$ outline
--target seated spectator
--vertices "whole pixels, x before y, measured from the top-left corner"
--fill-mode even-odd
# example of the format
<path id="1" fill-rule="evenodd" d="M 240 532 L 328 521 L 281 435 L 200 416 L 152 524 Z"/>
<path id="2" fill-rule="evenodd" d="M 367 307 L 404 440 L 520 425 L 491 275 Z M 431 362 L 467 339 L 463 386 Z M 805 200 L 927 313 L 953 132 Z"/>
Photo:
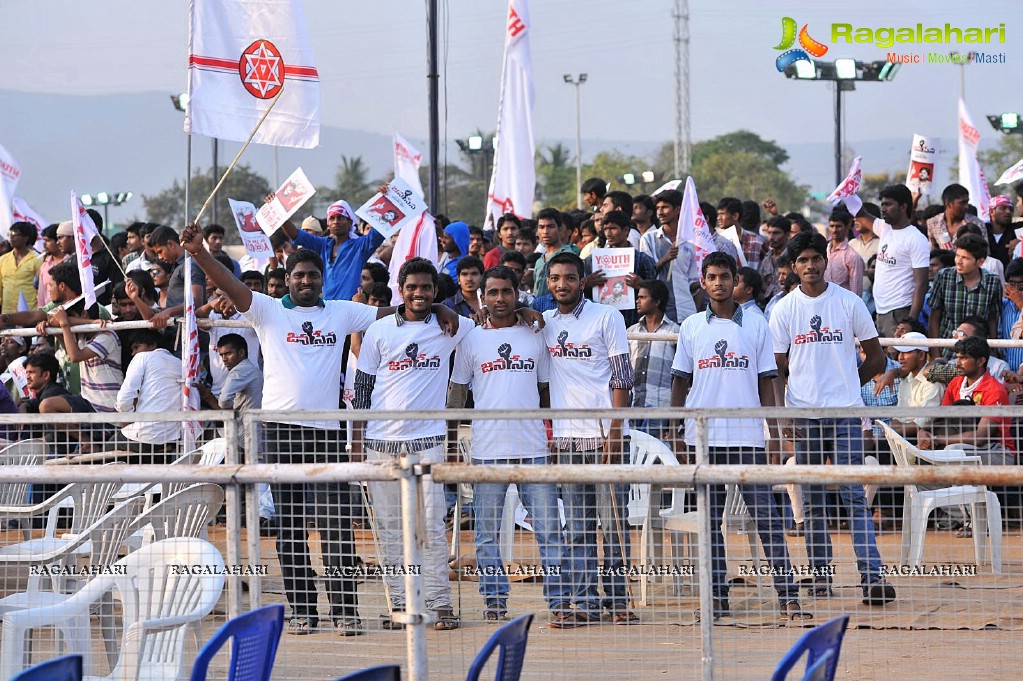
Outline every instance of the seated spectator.
<path id="1" fill-rule="evenodd" d="M 122 413 L 145 412 L 179 411 L 181 403 L 181 361 L 161 346 L 161 336 L 153 329 L 143 329 L 136 332 L 131 344 L 133 357 L 128 367 L 123 384 L 118 392 L 116 402 L 117 411 Z M 182 426 L 176 422 L 154 422 L 134 421 L 123 427 L 121 433 L 127 442 L 127 448 L 137 455 L 128 459 L 133 463 L 165 463 L 172 459 L 181 436 Z"/>
<path id="2" fill-rule="evenodd" d="M 34 393 L 35 397 L 21 402 L 18 408 L 19 413 L 53 414 L 64 413 L 94 413 L 95 409 L 89 402 L 80 396 L 72 394 L 57 381 L 62 372 L 59 362 L 51 352 L 42 352 L 28 357 L 25 363 L 29 389 Z M 45 436 L 48 441 L 56 442 L 58 454 L 69 454 L 75 447 L 70 441 L 74 441 L 84 444 L 103 440 L 106 427 L 101 425 L 91 426 L 63 425 L 54 427 L 55 432 L 46 427 L 31 426 L 26 428 L 27 437 L 36 437 Z"/>
<path id="3" fill-rule="evenodd" d="M 940 405 L 944 391 L 944 385 L 926 380 L 927 371 L 930 367 L 928 348 L 921 345 L 913 345 L 915 341 L 927 339 L 924 334 L 914 331 L 901 336 L 902 344 L 894 346 L 904 374 L 898 389 L 898 407 L 934 407 Z M 893 429 L 911 440 L 915 439 L 918 429 L 930 427 L 931 419 L 926 417 L 917 417 L 906 419 L 892 419 L 890 424 Z"/>
<path id="4" fill-rule="evenodd" d="M 63 344 L 68 360 L 80 365 L 79 374 L 80 378 L 81 396 L 90 402 L 97 412 L 116 412 L 116 400 L 117 392 L 124 378 L 121 362 L 121 343 L 116 333 L 109 331 L 101 331 L 89 334 L 82 333 L 76 334 L 70 330 L 71 322 L 67 312 L 61 307 L 56 307 L 49 315 L 46 324 L 61 328 Z"/>
<path id="5" fill-rule="evenodd" d="M 954 357 L 950 362 L 940 357 L 934 361 L 927 372 L 928 380 L 944 384 L 948 384 L 957 374 L 957 361 Z M 987 340 L 987 335 L 984 320 L 978 317 L 969 317 L 951 332 L 950 339 L 960 340 L 969 337 L 978 337 Z M 1012 369 L 1004 360 L 992 355 L 987 362 L 987 370 L 995 379 L 1004 384 L 1005 374 Z"/>
<path id="6" fill-rule="evenodd" d="M 984 338 L 974 336 L 964 338 L 955 344 L 954 351 L 957 362 L 958 375 L 949 384 L 942 399 L 942 406 L 951 405 L 961 400 L 970 400 L 973 404 L 983 406 L 1008 405 L 1008 397 L 1004 386 L 993 378 L 988 371 L 988 361 L 990 357 L 990 347 Z M 955 433 L 939 433 L 924 429 L 917 429 L 917 444 L 922 449 L 940 449 L 952 445 L 970 445 L 981 458 L 983 463 L 991 465 L 1007 465 L 1016 463 L 1015 449 L 1011 439 L 1010 419 L 999 417 L 981 417 L 974 428 Z"/>
<path id="7" fill-rule="evenodd" d="M 229 410 L 260 409 L 262 401 L 263 379 L 259 367 L 249 359 L 249 345 L 244 337 L 235 333 L 229 333 L 221 336 L 215 348 L 227 372 L 219 397 L 219 408 Z"/>
<path id="8" fill-rule="evenodd" d="M 987 321 L 988 337 L 996 336 L 1002 297 L 1003 288 L 997 276 L 980 268 L 987 256 L 987 240 L 977 235 L 968 234 L 955 241 L 956 267 L 940 271 L 936 276 L 927 300 L 931 307 L 929 322 L 929 336 L 936 338 L 948 337 L 967 317 L 978 316 Z M 942 354 L 939 348 L 932 348 L 932 356 L 937 357 Z M 946 357 L 952 353 L 944 352 Z"/>

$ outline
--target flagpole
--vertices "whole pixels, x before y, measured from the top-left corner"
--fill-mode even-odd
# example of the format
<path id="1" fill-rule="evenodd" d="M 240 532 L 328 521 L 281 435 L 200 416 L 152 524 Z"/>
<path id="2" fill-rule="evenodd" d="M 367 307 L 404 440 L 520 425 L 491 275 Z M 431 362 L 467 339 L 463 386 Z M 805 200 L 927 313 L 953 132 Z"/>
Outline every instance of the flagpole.
<path id="1" fill-rule="evenodd" d="M 184 203 L 184 217 L 183 224 L 187 225 L 188 221 L 188 216 L 190 215 L 191 183 L 191 133 L 186 133 L 186 179 Z"/>
<path id="2" fill-rule="evenodd" d="M 284 90 L 282 87 L 272 101 L 250 134 L 248 138 L 242 146 L 200 209 L 193 222 L 197 224 L 202 216 L 210 205 L 214 197 L 238 162 L 259 129 L 282 95 Z"/>
<path id="3" fill-rule="evenodd" d="M 428 0 L 428 68 L 429 102 L 429 156 L 430 172 L 428 193 L 429 197 L 428 202 L 434 212 L 439 211 L 439 102 L 439 75 L 437 69 L 437 31 L 437 0 Z"/>

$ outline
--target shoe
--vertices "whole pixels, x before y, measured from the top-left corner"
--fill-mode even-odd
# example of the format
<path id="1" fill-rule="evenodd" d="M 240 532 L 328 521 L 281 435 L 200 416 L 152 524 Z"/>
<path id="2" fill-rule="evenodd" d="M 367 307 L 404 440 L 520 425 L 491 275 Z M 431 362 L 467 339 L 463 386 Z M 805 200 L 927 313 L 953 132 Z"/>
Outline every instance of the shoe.
<path id="1" fill-rule="evenodd" d="M 792 537 L 797 537 L 804 536 L 804 523 L 794 523 L 793 527 L 786 529 L 786 535 Z"/>
<path id="2" fill-rule="evenodd" d="M 293 618 L 289 620 L 286 630 L 287 633 L 293 635 L 309 635 L 316 626 L 316 621 L 308 618 Z"/>
<path id="3" fill-rule="evenodd" d="M 580 627 L 599 622 L 600 618 L 599 615 L 594 615 L 581 611 L 562 611 L 553 618 L 549 625 L 552 629 L 567 629 Z"/>
<path id="4" fill-rule="evenodd" d="M 809 596 L 813 598 L 831 598 L 834 594 L 830 578 L 814 579 L 808 590 Z"/>
<path id="5" fill-rule="evenodd" d="M 345 637 L 358 636 L 364 634 L 365 630 L 362 621 L 357 617 L 351 617 L 349 618 L 339 619 L 334 622 L 335 629 L 340 636 Z"/>
<path id="6" fill-rule="evenodd" d="M 864 586 L 862 603 L 866 605 L 875 606 L 883 606 L 895 600 L 896 594 L 894 587 L 882 579 L 881 581 L 875 582 L 865 587 Z"/>

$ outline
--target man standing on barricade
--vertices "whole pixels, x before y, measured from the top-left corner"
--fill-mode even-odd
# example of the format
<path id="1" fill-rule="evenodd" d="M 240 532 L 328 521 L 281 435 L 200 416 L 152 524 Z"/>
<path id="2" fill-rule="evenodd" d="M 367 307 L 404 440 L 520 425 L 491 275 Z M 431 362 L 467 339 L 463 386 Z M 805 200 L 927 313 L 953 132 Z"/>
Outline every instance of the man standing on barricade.
<path id="1" fill-rule="evenodd" d="M 455 347 L 474 327 L 473 321 L 462 318 L 456 332 L 449 336 L 442 333 L 435 314 L 435 300 L 438 274 L 432 263 L 422 258 L 411 258 L 400 269 L 398 283 L 404 303 L 388 316 L 370 326 L 363 340 L 355 382 L 354 408 L 384 411 L 430 410 L 444 404 L 450 356 Z M 425 516 L 425 543 L 422 569 L 424 594 L 427 608 L 436 613 L 435 630 L 457 629 L 460 623 L 453 610 L 448 572 L 448 547 L 444 517 L 446 509 L 443 487 L 427 475 L 422 478 L 422 497 Z M 372 462 L 392 462 L 414 452 L 424 464 L 444 462 L 445 421 L 402 420 L 376 421 L 365 423 L 365 442 L 363 438 L 363 424 L 356 422 L 353 438 L 353 458 L 362 458 L 363 447 Z M 420 569 L 403 565 L 402 510 L 399 482 L 369 482 L 369 489 L 385 568 Z M 406 608 L 404 578 L 399 572 L 385 574 L 392 612 Z M 384 626 L 389 629 L 402 628 L 402 623 L 387 619 Z"/>
<path id="2" fill-rule="evenodd" d="M 780 375 L 788 378 L 784 404 L 794 408 L 847 408 L 864 406 L 859 388 L 884 368 L 884 356 L 875 327 L 863 301 L 853 293 L 823 280 L 827 262 L 827 241 L 817 232 L 802 232 L 789 240 L 788 257 L 801 284 L 778 302 L 770 318 L 775 355 Z M 835 465 L 862 465 L 864 461 L 860 418 L 798 418 L 784 435 L 795 438 L 797 464 L 824 464 L 827 458 Z M 847 511 L 865 605 L 884 605 L 896 599 L 895 588 L 884 581 L 871 513 L 861 484 L 840 484 L 838 494 Z M 833 557 L 826 510 L 826 486 L 804 485 L 806 508 L 806 549 L 814 577 L 810 592 L 815 598 L 832 596 L 831 562 Z M 858 339 L 866 356 L 857 369 L 858 356 L 854 339 Z"/>
<path id="3" fill-rule="evenodd" d="M 190 224 L 181 235 L 181 245 L 257 332 L 265 361 L 263 409 L 280 411 L 334 410 L 339 403 L 341 355 L 346 334 L 367 329 L 375 319 L 394 313 L 395 308 L 374 308 L 349 301 L 323 301 L 323 261 L 314 251 L 303 249 L 289 256 L 286 268 L 289 293 L 279 300 L 252 291 L 205 250 L 201 228 Z M 271 486 L 280 519 L 277 547 L 287 598 L 293 612 L 286 631 L 292 634 L 308 634 L 317 625 L 315 573 L 312 569 L 307 541 L 307 521 L 315 521 L 323 539 L 321 543 L 331 620 L 340 636 L 352 636 L 364 633 L 357 609 L 356 581 L 350 570 L 357 564 L 350 515 L 352 505 L 347 484 L 331 483 L 300 484 L 284 483 Z M 309 421 L 296 414 L 296 419 L 263 424 L 262 451 L 269 463 L 346 463 L 342 447 L 345 438 L 338 421 Z M 312 509 L 307 507 L 306 492 L 313 493 Z"/>
<path id="4" fill-rule="evenodd" d="M 486 270 L 482 278 L 483 301 L 489 314 L 489 323 L 472 330 L 458 348 L 449 387 L 447 407 L 464 408 L 471 383 L 476 409 L 538 409 L 550 405 L 548 385 L 550 359 L 542 338 L 518 319 L 515 309 L 518 298 L 518 283 L 515 274 L 507 267 L 497 266 Z M 484 620 L 506 619 L 509 582 L 498 539 L 504 511 L 508 483 L 478 483 L 473 486 L 473 508 L 475 516 L 475 541 L 480 590 L 485 602 Z M 556 616 L 571 605 L 569 595 L 561 586 L 562 543 L 556 484 L 552 483 L 523 483 L 516 486 L 529 516 L 540 550 L 543 572 L 544 595 L 551 612 Z M 472 463 L 477 465 L 514 464 L 548 464 L 547 437 L 542 419 L 520 420 L 477 419 L 473 421 Z M 457 421 L 449 423 L 449 432 L 457 433 Z"/>
<path id="5" fill-rule="evenodd" d="M 545 313 L 544 339 L 551 357 L 551 407 L 557 409 L 594 409 L 606 411 L 628 407 L 633 378 L 624 319 L 614 308 L 585 300 L 582 294 L 583 261 L 573 253 L 556 253 L 546 265 L 546 283 L 558 307 Z M 625 517 L 629 485 L 606 483 L 561 485 L 567 523 L 562 574 L 576 609 L 559 612 L 551 623 L 551 628 L 571 628 L 600 621 L 602 606 L 608 608 L 615 624 L 628 624 L 639 619 L 629 608 L 625 570 L 628 566 L 629 536 Z M 559 463 L 579 464 L 618 463 L 622 461 L 624 426 L 622 419 L 593 419 L 589 420 L 554 420 L 553 431 Z M 596 530 L 598 516 L 603 534 L 604 559 L 602 572 L 605 598 L 602 603 L 597 591 L 598 580 Z"/>
<path id="6" fill-rule="evenodd" d="M 777 378 L 777 366 L 772 350 L 771 331 L 763 315 L 744 311 L 733 299 L 737 263 L 729 254 L 717 252 L 707 255 L 702 264 L 702 286 L 710 301 L 706 312 L 693 314 L 682 323 L 672 370 L 673 376 L 671 406 L 706 409 L 775 406 L 774 382 Z M 812 615 L 801 611 L 798 600 L 798 586 L 795 581 L 783 530 L 783 522 L 774 504 L 770 485 L 743 484 L 739 489 L 754 521 L 769 564 L 783 614 L 788 620 L 812 619 Z M 711 419 L 708 424 L 709 463 L 713 465 L 763 465 L 768 463 L 762 418 Z M 726 497 L 724 485 L 711 485 L 710 492 L 711 562 L 714 618 L 730 614 L 725 547 L 721 526 Z M 697 445 L 695 419 L 685 419 L 685 441 L 691 448 Z M 772 438 L 781 443 L 776 424 L 771 423 Z"/>

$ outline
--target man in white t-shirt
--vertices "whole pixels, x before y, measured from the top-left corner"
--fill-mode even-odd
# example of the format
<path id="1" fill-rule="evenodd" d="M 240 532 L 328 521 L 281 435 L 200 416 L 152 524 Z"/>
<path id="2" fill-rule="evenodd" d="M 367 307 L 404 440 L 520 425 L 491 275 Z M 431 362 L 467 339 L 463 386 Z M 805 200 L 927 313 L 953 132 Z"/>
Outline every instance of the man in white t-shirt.
<path id="1" fill-rule="evenodd" d="M 464 408 L 471 383 L 475 409 L 488 410 L 500 409 L 531 410 L 549 407 L 549 355 L 541 336 L 519 321 L 515 312 L 518 284 L 515 274 L 508 267 L 496 266 L 485 271 L 482 279 L 483 301 L 489 313 L 489 323 L 471 331 L 458 347 L 449 387 L 447 404 L 448 408 Z M 509 585 L 498 540 L 509 483 L 478 483 L 473 486 L 476 555 L 479 572 L 479 590 L 485 601 L 484 620 L 501 620 L 506 617 Z M 562 542 L 556 483 L 523 483 L 517 485 L 518 494 L 530 518 L 542 559 L 544 598 L 554 616 L 570 606 L 570 599 L 561 582 Z M 549 463 L 546 431 L 542 420 L 510 421 L 475 419 L 472 426 L 472 464 L 521 464 L 544 465 Z"/>
<path id="2" fill-rule="evenodd" d="M 913 211 L 913 201 L 911 191 L 904 185 L 898 184 L 884 188 L 880 193 L 880 206 L 882 217 L 873 222 L 873 231 L 879 238 L 872 292 L 875 303 L 878 331 L 882 337 L 893 337 L 896 326 L 900 320 L 906 317 L 917 319 L 923 306 L 928 287 L 928 270 L 930 258 L 930 246 L 927 238 L 909 222 Z"/>
<path id="3" fill-rule="evenodd" d="M 432 263 L 422 258 L 412 258 L 400 268 L 398 282 L 404 303 L 392 314 L 372 324 L 363 339 L 355 381 L 353 405 L 356 409 L 374 409 L 378 411 L 406 411 L 434 409 L 445 403 L 450 356 L 455 347 L 475 327 L 471 320 L 462 317 L 457 331 L 452 337 L 444 334 L 431 310 L 436 294 L 438 275 Z M 444 462 L 445 421 L 401 420 L 356 422 L 353 434 L 353 458 L 361 458 L 364 448 L 369 461 L 394 462 L 400 457 L 415 456 L 424 463 Z M 422 477 L 422 495 L 425 518 L 425 541 L 422 570 L 425 606 L 436 614 L 434 628 L 440 630 L 457 629 L 459 622 L 453 611 L 448 570 L 448 547 L 444 517 L 446 509 L 443 486 L 433 483 L 431 475 Z M 401 496 L 399 482 L 369 482 L 368 486 L 374 511 L 376 532 L 381 544 L 384 566 L 403 566 Z M 383 576 L 387 583 L 391 611 L 403 611 L 406 605 L 404 577 L 397 573 Z M 400 628 L 402 624 L 389 618 L 386 628 Z"/>
<path id="4" fill-rule="evenodd" d="M 779 373 L 788 378 L 784 405 L 793 408 L 852 408 L 864 406 L 859 388 L 882 370 L 886 361 L 864 301 L 853 293 L 825 281 L 827 242 L 819 233 L 799 233 L 789 243 L 788 254 L 801 284 L 778 302 L 769 320 Z M 864 457 L 860 418 L 797 418 L 785 436 L 795 439 L 797 464 L 823 465 L 829 457 L 834 465 L 862 465 Z M 851 536 L 861 578 L 864 605 L 883 605 L 895 599 L 895 589 L 884 580 L 871 513 L 867 505 L 862 484 L 840 484 L 839 497 L 848 513 Z M 831 579 L 832 548 L 827 522 L 825 485 L 804 485 L 806 550 L 814 578 L 810 594 L 817 598 L 832 596 Z M 858 339 L 866 356 L 859 368 L 854 338 Z"/>
<path id="5" fill-rule="evenodd" d="M 733 298 L 737 265 L 730 255 L 714 251 L 702 261 L 702 284 L 709 301 L 707 312 L 693 314 L 682 323 L 672 370 L 673 377 L 671 407 L 706 408 L 752 408 L 775 405 L 776 360 L 773 354 L 770 328 L 763 315 L 746 312 Z M 801 610 L 781 518 L 773 502 L 771 485 L 751 485 L 739 488 L 756 526 L 772 573 L 782 611 L 789 620 L 812 619 L 812 615 Z M 713 465 L 763 465 L 768 463 L 763 418 L 711 419 L 708 423 L 708 462 Z M 711 485 L 710 490 L 711 561 L 714 617 L 729 614 L 726 554 L 721 525 L 726 498 L 725 485 Z M 686 419 L 685 440 L 690 447 L 697 447 L 695 419 Z M 773 438 L 780 441 L 776 425 L 772 423 Z"/>
<path id="6" fill-rule="evenodd" d="M 558 308 L 545 312 L 544 339 L 551 357 L 551 406 L 555 409 L 589 409 L 606 411 L 628 407 L 633 378 L 624 319 L 614 308 L 588 301 L 582 296 L 583 261 L 572 253 L 558 253 L 548 262 L 547 283 Z M 625 516 L 629 488 L 628 484 L 562 484 L 566 521 L 562 574 L 575 609 L 556 613 L 551 628 L 572 628 L 601 620 L 602 607 L 608 608 L 615 623 L 629 624 L 639 619 L 630 609 L 624 568 L 628 565 L 629 535 Z M 578 464 L 619 463 L 622 457 L 625 424 L 622 419 L 558 420 L 553 421 L 553 431 L 559 462 Z M 602 530 L 604 555 L 602 576 L 605 598 L 602 603 L 597 591 L 598 572 L 597 567 L 596 530 L 598 516 Z"/>
<path id="7" fill-rule="evenodd" d="M 201 228 L 189 224 L 180 237 L 182 246 L 256 331 L 265 361 L 263 409 L 294 412 L 333 410 L 339 405 L 341 356 L 346 335 L 367 329 L 377 318 L 393 313 L 395 308 L 374 308 L 349 301 L 323 301 L 323 261 L 314 251 L 303 249 L 290 254 L 286 264 L 289 293 L 279 300 L 252 291 L 205 250 Z M 307 539 L 307 522 L 315 522 L 319 530 L 331 620 L 339 636 L 355 636 L 365 631 L 358 614 L 356 583 L 350 570 L 357 564 L 350 514 L 350 485 L 333 483 L 301 484 L 281 483 L 271 487 L 279 517 L 277 548 L 286 594 L 292 613 L 286 630 L 293 635 L 309 634 L 317 624 L 316 573 L 312 570 Z M 261 449 L 268 463 L 334 463 L 347 461 L 341 445 L 346 439 L 337 420 L 309 421 L 296 414 L 294 419 L 263 424 Z M 455 317 L 442 310 L 436 310 L 449 324 Z"/>

